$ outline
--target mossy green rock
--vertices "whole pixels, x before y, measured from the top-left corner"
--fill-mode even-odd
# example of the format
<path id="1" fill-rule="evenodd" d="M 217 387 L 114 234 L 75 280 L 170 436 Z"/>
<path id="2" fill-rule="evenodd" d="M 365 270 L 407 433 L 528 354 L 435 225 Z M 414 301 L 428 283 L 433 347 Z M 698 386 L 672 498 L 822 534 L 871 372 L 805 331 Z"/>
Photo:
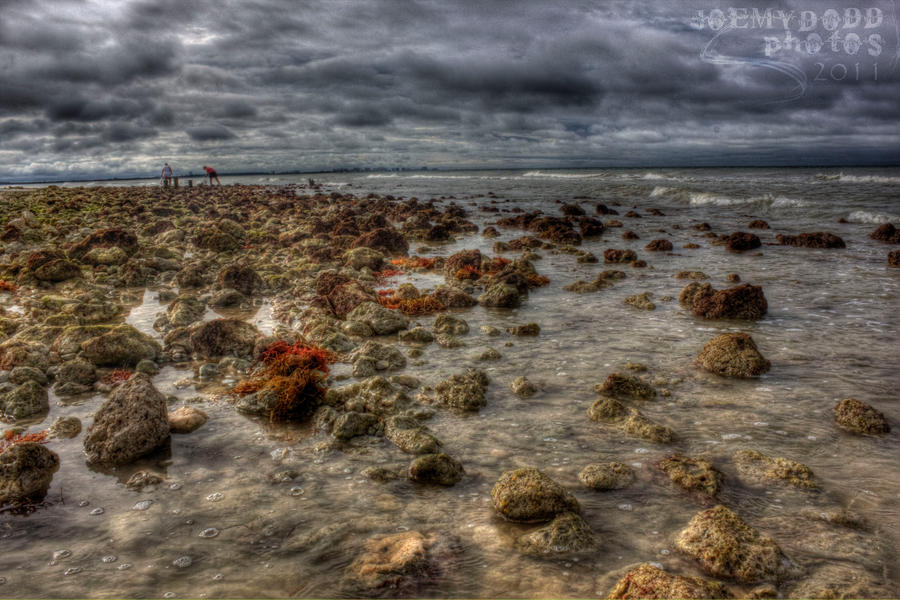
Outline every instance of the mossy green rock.
<path id="1" fill-rule="evenodd" d="M 81 385 L 91 385 L 97 380 L 96 369 L 95 365 L 81 358 L 75 358 L 61 364 L 57 372 L 56 381 L 57 385 L 69 383 L 73 383 Z"/>
<path id="2" fill-rule="evenodd" d="M 756 377 L 765 373 L 770 369 L 770 362 L 761 355 L 751 336 L 745 333 L 726 333 L 709 340 L 697 357 L 698 363 L 705 369 L 713 373 L 725 376 L 747 378 Z"/>
<path id="3" fill-rule="evenodd" d="M 155 359 L 160 355 L 162 350 L 158 342 L 130 325 L 122 324 L 105 333 L 82 342 L 81 347 L 81 356 L 86 360 L 98 366 L 133 366 L 143 359 Z"/>
<path id="4" fill-rule="evenodd" d="M 676 541 L 676 548 L 698 560 L 702 568 L 711 575 L 748 583 L 781 578 L 785 573 L 787 560 L 779 547 L 772 538 L 750 527 L 733 512 L 724 506 L 719 505 L 695 515 L 686 528 L 681 532 Z"/>
<path id="5" fill-rule="evenodd" d="M 389 419 L 385 426 L 385 437 L 392 443 L 404 452 L 411 454 L 434 454 L 439 453 L 443 443 L 412 417 L 397 416 Z"/>
<path id="6" fill-rule="evenodd" d="M 22 419 L 48 412 L 49 408 L 48 394 L 45 388 L 33 380 L 27 380 L 13 390 L 0 397 L 0 413 L 14 419 Z"/>
<path id="7" fill-rule="evenodd" d="M 445 406 L 466 411 L 476 411 L 486 406 L 486 391 L 489 384 L 489 378 L 483 370 L 473 369 L 465 373 L 453 375 L 447 379 L 440 382 L 435 386 L 438 401 Z"/>
<path id="8" fill-rule="evenodd" d="M 465 472 L 463 466 L 459 461 L 444 453 L 426 454 L 418 457 L 411 462 L 409 469 L 409 476 L 411 480 L 422 483 L 428 483 L 446 486 L 453 486 L 461 480 Z"/>
<path id="9" fill-rule="evenodd" d="M 190 295 L 180 295 L 167 307 L 167 318 L 170 325 L 174 327 L 184 327 L 201 319 L 205 312 L 206 308 L 204 304 L 196 298 Z"/>
<path id="10" fill-rule="evenodd" d="M 723 583 L 706 580 L 696 577 L 687 577 L 672 574 L 648 563 L 644 563 L 628 571 L 616 584 L 606 598 L 622 600 L 657 599 L 661 600 L 668 599 L 697 600 L 728 598 L 734 597 Z"/>
<path id="11" fill-rule="evenodd" d="M 410 322 L 401 312 L 388 309 L 374 302 L 362 302 L 349 312 L 346 316 L 347 321 L 354 321 L 366 324 L 378 335 L 388 335 L 408 328 Z"/>
<path id="12" fill-rule="evenodd" d="M 15 384 L 19 385 L 29 381 L 34 381 L 41 385 L 47 385 L 48 381 L 47 377 L 43 371 L 31 366 L 20 366 L 13 368 L 9 375 L 9 381 Z"/>
<path id="13" fill-rule="evenodd" d="M 478 304 L 486 307 L 515 308 L 521 305 L 521 295 L 516 287 L 502 283 L 496 283 L 488 287 L 485 292 L 478 297 Z"/>
<path id="14" fill-rule="evenodd" d="M 525 467 L 503 473 L 490 492 L 495 510 L 505 519 L 517 522 L 542 522 L 551 520 L 556 516 L 567 511 L 580 512 L 580 506 L 577 500 L 569 491 L 535 467 Z"/>
<path id="15" fill-rule="evenodd" d="M 223 356 L 252 356 L 256 340 L 260 335 L 259 331 L 253 325 L 237 319 L 216 319 L 200 324 L 193 328 L 190 337 L 191 349 L 205 359 Z"/>
<path id="16" fill-rule="evenodd" d="M 519 537 L 516 541 L 516 547 L 525 554 L 536 556 L 556 556 L 573 554 L 590 550 L 596 546 L 597 539 L 590 527 L 580 515 L 572 512 L 566 512 L 559 515 L 546 525 L 534 531 Z"/>

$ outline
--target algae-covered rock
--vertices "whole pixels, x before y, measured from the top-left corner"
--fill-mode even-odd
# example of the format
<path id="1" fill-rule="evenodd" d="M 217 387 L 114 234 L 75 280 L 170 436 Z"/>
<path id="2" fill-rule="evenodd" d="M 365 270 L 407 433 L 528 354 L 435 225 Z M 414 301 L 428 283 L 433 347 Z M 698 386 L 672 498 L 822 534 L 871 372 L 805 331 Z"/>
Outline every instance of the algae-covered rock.
<path id="1" fill-rule="evenodd" d="M 48 431 L 51 437 L 67 439 L 76 437 L 82 430 L 82 424 L 79 418 L 74 416 L 57 417 L 51 425 Z"/>
<path id="2" fill-rule="evenodd" d="M 644 293 L 629 296 L 624 299 L 624 303 L 642 310 L 655 310 L 656 306 L 650 299 L 653 294 L 649 292 L 642 292 Z"/>
<path id="3" fill-rule="evenodd" d="M 648 563 L 644 563 L 630 570 L 620 579 L 609 593 L 606 598 L 624 600 L 654 599 L 663 600 L 702 600 L 734 597 L 723 583 L 706 580 L 696 577 L 687 577 L 672 574 Z"/>
<path id="4" fill-rule="evenodd" d="M 39 342 L 17 339 L 13 339 L 0 344 L 0 369 L 5 370 L 11 370 L 18 366 L 29 366 L 37 368 L 45 372 L 49 365 L 48 355 L 49 353 L 47 346 Z"/>
<path id="5" fill-rule="evenodd" d="M 81 343 L 81 357 L 97 366 L 133 366 L 143 359 L 155 359 L 160 355 L 162 350 L 159 344 L 151 337 L 142 333 L 130 325 L 122 324 L 98 336 L 90 338 Z"/>
<path id="6" fill-rule="evenodd" d="M 392 443 L 403 451 L 409 454 L 436 454 L 441 452 L 442 443 L 415 419 L 405 416 L 396 416 L 389 419 L 385 424 L 385 437 Z"/>
<path id="7" fill-rule="evenodd" d="M 731 288 L 716 291 L 708 288 L 694 296 L 691 308 L 692 312 L 697 316 L 709 319 L 741 319 L 754 320 L 762 318 L 767 313 L 767 302 L 760 286 L 753 286 L 747 283 Z M 682 295 L 686 294 L 683 290 Z"/>
<path id="8" fill-rule="evenodd" d="M 368 377 L 374 375 L 376 370 L 380 371 L 402 369 L 406 364 L 406 358 L 398 349 L 393 346 L 372 341 L 368 341 L 351 352 L 348 359 L 354 364 L 354 376 L 363 376 Z M 358 375 L 356 372 L 358 366 L 364 362 L 371 365 L 372 372 L 367 375 Z"/>
<path id="9" fill-rule="evenodd" d="M 9 381 L 14 384 L 20 385 L 28 381 L 33 381 L 41 385 L 47 385 L 48 381 L 47 377 L 43 371 L 31 366 L 18 366 L 13 368 L 9 375 Z"/>
<path id="10" fill-rule="evenodd" d="M 536 336 L 540 335 L 540 326 L 536 323 L 532 322 L 507 328 L 507 332 L 517 337 Z"/>
<path id="11" fill-rule="evenodd" d="M 645 416 L 635 409 L 631 409 L 629 416 L 621 425 L 623 431 L 637 437 L 657 443 L 668 444 L 675 440 L 675 434 L 669 427 L 656 423 Z"/>
<path id="12" fill-rule="evenodd" d="M 109 228 L 98 230 L 91 233 L 70 249 L 68 253 L 69 257 L 78 260 L 82 260 L 93 248 L 111 248 L 115 247 L 121 249 L 125 255 L 132 256 L 138 249 L 138 239 L 135 233 L 119 228 Z"/>
<path id="13" fill-rule="evenodd" d="M 616 462 L 610 462 L 608 463 L 602 463 L 590 464 L 583 468 L 578 477 L 582 484 L 591 489 L 602 491 L 620 489 L 628 486 L 634 479 L 634 473 L 633 469 L 624 463 Z"/>
<path id="14" fill-rule="evenodd" d="M 457 460 L 443 453 L 427 454 L 418 457 L 411 462 L 409 469 L 409 476 L 411 480 L 422 483 L 429 483 L 447 486 L 452 486 L 460 481 L 465 472 L 462 464 Z"/>
<path id="15" fill-rule="evenodd" d="M 361 247 L 353 248 L 345 252 L 343 257 L 345 265 L 353 269 L 359 270 L 365 267 L 375 272 L 380 271 L 384 265 L 384 254 L 371 248 L 362 245 Z"/>
<path id="16" fill-rule="evenodd" d="M 237 223 L 229 219 L 220 219 L 216 221 L 202 223 L 197 226 L 194 242 L 198 247 L 217 252 L 230 252 L 238 250 L 242 247 L 246 236 L 243 228 Z"/>
<path id="17" fill-rule="evenodd" d="M 521 397 L 532 397 L 537 391 L 537 387 L 524 376 L 520 376 L 511 382 L 510 387 L 514 394 Z"/>
<path id="18" fill-rule="evenodd" d="M 115 265 L 120 265 L 126 262 L 130 256 L 121 248 L 117 246 L 105 248 L 96 247 L 90 250 L 83 256 L 81 261 L 95 266 L 104 265 L 108 266 Z"/>
<path id="19" fill-rule="evenodd" d="M 733 512 L 724 506 L 719 506 L 697 513 L 676 540 L 676 548 L 698 560 L 702 568 L 713 576 L 733 579 L 747 583 L 780 578 L 785 574 L 787 561 L 781 550 L 772 538 L 750 527 Z"/>
<path id="20" fill-rule="evenodd" d="M 488 307 L 513 308 L 518 307 L 521 303 L 521 296 L 519 291 L 516 287 L 502 283 L 496 283 L 489 286 L 484 293 L 479 296 L 478 303 L 483 306 Z"/>
<path id="21" fill-rule="evenodd" d="M 377 416 L 370 413 L 365 413 L 353 411 L 349 411 L 339 415 L 335 418 L 331 428 L 331 433 L 336 439 L 345 441 L 357 436 L 368 435 L 375 435 L 381 430 L 380 422 Z"/>
<path id="22" fill-rule="evenodd" d="M 191 433 L 203 425 L 208 419 L 208 415 L 203 411 L 197 408 L 188 406 L 183 406 L 167 414 L 171 433 L 184 434 Z"/>
<path id="23" fill-rule="evenodd" d="M 844 429 L 856 433 L 875 435 L 887 433 L 891 430 L 883 414 L 867 404 L 852 398 L 846 398 L 839 402 L 834 409 L 836 423 Z"/>
<path id="24" fill-rule="evenodd" d="M 198 325 L 190 334 L 190 343 L 192 350 L 204 358 L 211 358 L 230 355 L 239 357 L 252 355 L 256 340 L 260 335 L 259 331 L 253 325 L 237 319 L 215 319 Z"/>
<path id="25" fill-rule="evenodd" d="M 503 473 L 491 491 L 491 495 L 494 507 L 503 518 L 517 522 L 547 522 L 563 512 L 580 512 L 580 505 L 573 495 L 562 486 L 534 467 L 525 467 Z"/>
<path id="26" fill-rule="evenodd" d="M 53 475 L 59 468 L 59 456 L 38 442 L 19 442 L 0 453 L 0 504 L 30 501 L 37 501 L 43 498 L 49 488 Z"/>
<path id="27" fill-rule="evenodd" d="M 155 388 L 147 374 L 135 373 L 125 382 L 115 389 L 110 397 L 95 414 L 93 424 L 88 427 L 84 439 L 84 450 L 89 464 L 112 466 L 127 464 L 155 450 L 164 444 L 169 437 L 170 430 L 165 397 Z"/>
<path id="28" fill-rule="evenodd" d="M 465 308 L 477 305 L 478 301 L 464 290 L 452 285 L 440 285 L 435 288 L 433 292 L 434 297 L 444 306 L 448 308 Z"/>
<path id="29" fill-rule="evenodd" d="M 536 556 L 559 556 L 579 553 L 593 549 L 597 543 L 597 539 L 590 527 L 580 515 L 572 512 L 565 512 L 555 517 L 549 524 L 516 539 L 516 547 L 525 554 Z"/>
<path id="30" fill-rule="evenodd" d="M 60 282 L 75 278 L 82 276 L 81 268 L 74 262 L 64 259 L 58 259 L 47 262 L 33 271 L 34 278 L 41 281 L 54 282 Z"/>
<path id="31" fill-rule="evenodd" d="M 776 480 L 780 480 L 801 488 L 815 488 L 816 486 L 812 479 L 813 473 L 806 465 L 787 459 L 778 457 L 773 458 L 754 450 L 742 450 L 734 454 L 733 458 L 741 477 L 756 482 Z"/>
<path id="32" fill-rule="evenodd" d="M 745 378 L 758 376 L 768 371 L 771 363 L 761 355 L 750 335 L 743 333 L 727 333 L 718 336 L 707 342 L 697 358 L 698 363 L 707 370 L 720 375 Z"/>
<path id="33" fill-rule="evenodd" d="M 82 358 L 76 358 L 65 362 L 60 365 L 56 377 L 56 386 L 60 387 L 65 384 L 72 383 L 80 385 L 92 385 L 97 379 L 96 368 L 93 364 Z"/>
<path id="34" fill-rule="evenodd" d="M 449 407 L 467 411 L 476 411 L 486 406 L 486 391 L 490 381 L 486 373 L 479 369 L 473 369 L 461 374 L 456 374 L 438 383 L 435 387 L 438 401 Z"/>
<path id="35" fill-rule="evenodd" d="M 370 327 L 376 335 L 388 335 L 408 328 L 409 324 L 409 320 L 400 312 L 388 309 L 374 302 L 363 302 L 358 305 L 346 315 L 347 321 L 354 321 L 364 323 Z"/>
<path id="36" fill-rule="evenodd" d="M 418 597 L 417 591 L 428 585 L 453 562 L 440 549 L 441 545 L 434 536 L 426 536 L 416 531 L 406 531 L 398 533 L 374 536 L 365 541 L 363 551 L 346 570 L 341 585 L 348 597 L 376 597 L 385 596 Z"/>
<path id="37" fill-rule="evenodd" d="M 36 381 L 28 380 L 11 391 L 0 396 L 0 414 L 18 420 L 49 412 L 49 403 L 47 390 Z"/>
<path id="38" fill-rule="evenodd" d="M 588 408 L 587 413 L 589 417 L 592 421 L 598 421 L 608 423 L 618 422 L 623 420 L 629 415 L 628 410 L 621 402 L 614 398 L 608 397 L 602 397 L 597 400 Z"/>
<path id="39" fill-rule="evenodd" d="M 607 378 L 602 385 L 598 385 L 593 388 L 599 394 L 623 400 L 652 400 L 656 395 L 656 391 L 648 384 L 638 378 L 623 374 L 615 373 L 611 373 Z"/>
<path id="40" fill-rule="evenodd" d="M 722 473 L 713 466 L 711 462 L 701 458 L 691 457 L 675 454 L 662 459 L 658 464 L 659 468 L 669 477 L 672 482 L 686 490 L 703 494 L 712 497 L 717 495 L 721 487 L 723 479 Z"/>
<path id="41" fill-rule="evenodd" d="M 433 333 L 438 334 L 463 335 L 469 333 L 469 325 L 465 320 L 446 314 L 441 314 L 436 317 L 433 327 Z"/>
<path id="42" fill-rule="evenodd" d="M 847 248 L 844 240 L 838 236 L 829 232 L 815 232 L 811 233 L 802 233 L 798 235 L 777 235 L 776 238 L 779 244 L 798 247 L 834 249 Z"/>
<path id="43" fill-rule="evenodd" d="M 205 304 L 192 295 L 186 294 L 182 294 L 172 301 L 167 308 L 167 318 L 170 325 L 174 327 L 183 327 L 191 324 L 201 319 L 206 311 Z"/>
<path id="44" fill-rule="evenodd" d="M 233 264 L 225 267 L 217 274 L 216 281 L 217 286 L 221 289 L 233 289 L 246 296 L 251 296 L 258 290 L 263 287 L 263 281 L 256 271 L 251 267 L 241 264 Z"/>
<path id="45" fill-rule="evenodd" d="M 604 262 L 608 264 L 630 263 L 637 260 L 637 255 L 633 250 L 625 249 L 615 249 L 611 248 L 604 251 Z"/>
<path id="46" fill-rule="evenodd" d="M 398 339 L 402 342 L 408 344 L 426 345 L 434 341 L 434 335 L 426 329 L 422 327 L 416 327 L 405 331 L 400 331 L 398 334 Z"/>

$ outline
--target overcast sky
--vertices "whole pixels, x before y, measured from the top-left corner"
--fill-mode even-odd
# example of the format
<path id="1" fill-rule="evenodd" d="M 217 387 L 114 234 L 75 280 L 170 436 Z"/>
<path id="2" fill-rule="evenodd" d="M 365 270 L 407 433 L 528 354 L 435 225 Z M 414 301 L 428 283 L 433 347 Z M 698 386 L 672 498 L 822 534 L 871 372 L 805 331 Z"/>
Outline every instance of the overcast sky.
<path id="1" fill-rule="evenodd" d="M 891 0 L 838 5 L 838 25 L 815 0 L 756 3 L 658 0 L 577 1 L 325 0 L 0 0 L 0 180 L 156 175 L 166 160 L 181 174 L 210 163 L 221 172 L 311 170 L 359 166 L 494 167 L 563 167 L 740 164 L 817 164 L 900 163 L 900 86 L 896 72 L 900 38 Z M 785 27 L 781 11 L 793 12 Z"/>

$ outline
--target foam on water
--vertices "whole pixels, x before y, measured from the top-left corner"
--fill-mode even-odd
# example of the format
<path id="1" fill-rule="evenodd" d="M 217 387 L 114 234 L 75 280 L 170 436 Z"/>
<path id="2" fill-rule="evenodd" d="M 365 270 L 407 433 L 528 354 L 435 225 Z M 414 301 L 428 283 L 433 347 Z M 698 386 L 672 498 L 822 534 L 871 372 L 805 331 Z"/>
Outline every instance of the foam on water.
<path id="1" fill-rule="evenodd" d="M 850 213 L 846 218 L 846 220 L 852 223 L 869 224 L 879 224 L 900 222 L 900 216 L 884 213 L 880 213 L 858 210 Z"/>

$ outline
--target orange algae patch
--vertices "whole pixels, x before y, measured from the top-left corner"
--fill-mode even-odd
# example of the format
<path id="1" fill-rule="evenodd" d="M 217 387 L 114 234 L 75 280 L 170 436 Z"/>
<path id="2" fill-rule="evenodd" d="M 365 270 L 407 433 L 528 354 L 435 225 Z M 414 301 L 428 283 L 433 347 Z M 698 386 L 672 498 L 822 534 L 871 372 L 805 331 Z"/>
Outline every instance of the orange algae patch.
<path id="1" fill-rule="evenodd" d="M 476 280 L 480 278 L 483 274 L 478 269 L 471 265 L 466 265 L 457 271 L 455 275 L 457 279 L 464 280 Z"/>
<path id="2" fill-rule="evenodd" d="M 131 377 L 132 373 L 131 371 L 124 369 L 115 369 L 109 374 L 103 378 L 103 382 L 109 385 L 114 385 L 122 383 L 126 381 Z"/>
<path id="3" fill-rule="evenodd" d="M 4 280 L 0 280 L 0 291 L 14 293 L 18 290 L 18 286 L 14 284 L 3 279 Z"/>
<path id="4" fill-rule="evenodd" d="M 395 290 L 391 289 L 378 291 L 378 300 L 380 304 L 386 308 L 400 311 L 404 314 L 410 316 L 419 316 L 431 314 L 445 310 L 447 308 L 432 293 L 418 298 L 400 298 L 395 295 Z"/>
<path id="5" fill-rule="evenodd" d="M 413 257 L 405 258 L 391 260 L 391 264 L 408 270 L 417 268 L 426 269 L 431 269 L 435 268 L 437 260 L 436 258 Z"/>
<path id="6" fill-rule="evenodd" d="M 550 280 L 546 276 L 538 275 L 532 273 L 525 276 L 527 283 L 529 288 L 541 287 L 549 284 Z"/>
<path id="7" fill-rule="evenodd" d="M 495 257 L 489 262 L 487 273 L 492 274 L 498 273 L 501 271 L 513 261 L 502 257 Z"/>
<path id="8" fill-rule="evenodd" d="M 0 454 L 14 445 L 25 442 L 42 443 L 42 444 L 47 442 L 47 431 L 42 431 L 34 433 L 22 434 L 18 434 L 11 430 L 6 431 L 2 440 L 0 440 Z"/>
<path id="9" fill-rule="evenodd" d="M 377 285 L 383 285 L 388 279 L 399 276 L 404 274 L 404 272 L 399 270 L 393 269 L 385 269 L 374 274 Z"/>
<path id="10" fill-rule="evenodd" d="M 305 416 L 317 405 L 324 395 L 326 388 L 323 382 L 329 373 L 328 365 L 336 359 L 334 354 L 326 350 L 304 342 L 289 344 L 282 339 L 270 345 L 260 353 L 254 377 L 239 384 L 231 390 L 232 394 L 243 395 L 269 389 L 276 395 L 276 402 L 270 413 L 270 421 L 286 420 Z"/>

